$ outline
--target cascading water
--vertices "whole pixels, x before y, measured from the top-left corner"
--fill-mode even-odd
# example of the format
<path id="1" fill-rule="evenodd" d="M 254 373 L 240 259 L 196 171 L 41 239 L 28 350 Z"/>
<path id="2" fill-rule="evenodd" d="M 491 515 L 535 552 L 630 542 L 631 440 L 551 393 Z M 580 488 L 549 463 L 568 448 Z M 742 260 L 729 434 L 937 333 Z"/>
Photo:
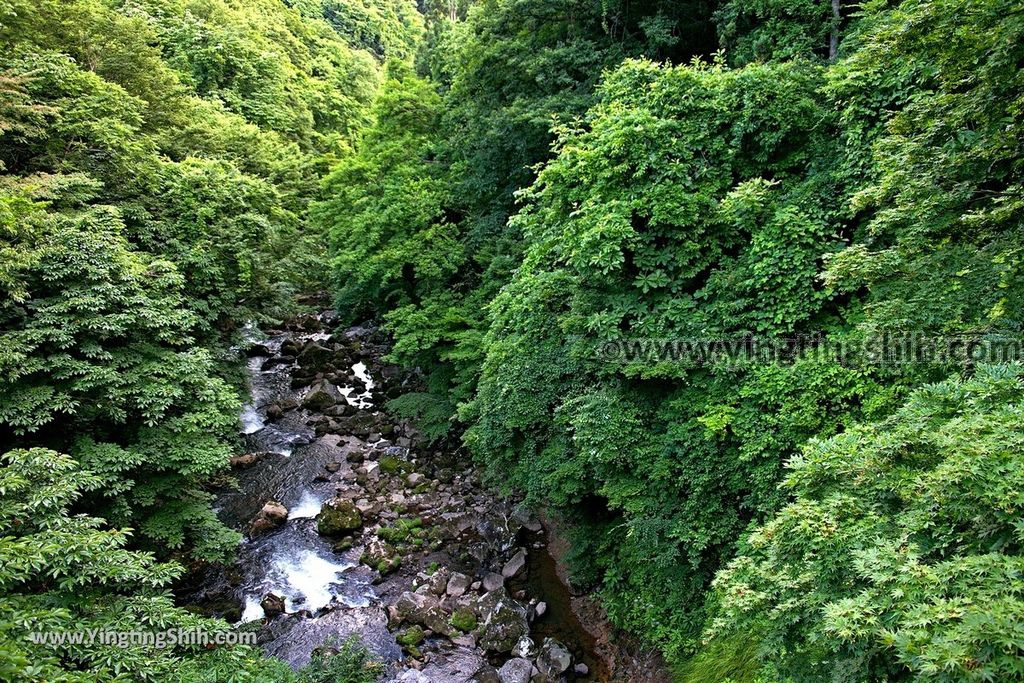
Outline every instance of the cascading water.
<path id="1" fill-rule="evenodd" d="M 547 564 L 537 564 L 538 550 L 545 547 L 539 522 L 530 522 L 514 504 L 483 489 L 478 474 L 457 454 L 431 450 L 410 425 L 375 410 L 375 398 L 412 390 L 406 374 L 379 362 L 387 350 L 386 341 L 373 329 L 357 327 L 335 335 L 323 333 L 323 317 L 308 316 L 288 327 L 305 331 L 261 336 L 248 326 L 246 344 L 251 395 L 239 418 L 247 453 L 233 460 L 233 483 L 218 496 L 217 513 L 226 524 L 247 533 L 232 567 L 210 570 L 190 598 L 213 612 L 243 623 L 259 622 L 258 639 L 264 651 L 297 667 L 307 664 L 314 649 L 355 636 L 379 659 L 389 663 L 384 679 L 392 683 L 474 683 L 507 679 L 539 667 L 550 680 L 615 680 L 594 652 L 594 641 L 572 615 L 572 602 L 565 593 L 546 589 L 559 579 Z M 329 500 L 332 510 L 319 530 L 317 517 Z M 422 628 L 420 642 L 408 644 L 416 628 Z M 356 510 L 341 524 L 340 509 Z M 407 659 L 395 636 L 404 641 Z M 630 675 L 629 680 L 654 681 Z"/>
<path id="2" fill-rule="evenodd" d="M 358 551 L 339 554 L 317 532 L 315 517 L 335 492 L 332 483 L 316 480 L 329 464 L 342 465 L 349 451 L 360 446 L 356 439 L 327 435 L 318 438 L 305 422 L 304 410 L 292 410 L 275 420 L 267 419 L 268 406 L 301 402 L 305 391 L 292 390 L 288 366 L 268 364 L 268 359 L 277 355 L 283 342 L 291 337 L 301 342 L 326 340 L 327 334 L 281 335 L 259 340 L 254 328 L 247 328 L 247 346 L 259 342 L 247 365 L 252 396 L 239 417 L 248 452 L 258 454 L 257 463 L 236 473 L 237 487 L 221 494 L 217 508 L 221 518 L 228 524 L 241 529 L 269 501 L 277 501 L 288 509 L 287 521 L 273 532 L 246 539 L 237 550 L 235 598 L 243 605 L 241 622 L 263 619 L 262 598 L 270 593 L 283 598 L 286 613 L 301 612 L 306 618 L 292 621 L 287 638 L 278 638 L 283 645 L 274 653 L 293 664 L 305 663 L 311 649 L 327 638 L 326 633 L 361 632 L 374 626 L 386 636 L 386 622 L 372 584 L 373 572 L 358 563 Z M 373 383 L 363 362 L 352 367 L 357 383 L 339 389 L 351 406 L 363 409 L 371 408 Z M 382 642 L 384 652 L 399 656 L 396 645 Z M 352 629 L 345 628 L 346 617 L 350 617 Z"/>

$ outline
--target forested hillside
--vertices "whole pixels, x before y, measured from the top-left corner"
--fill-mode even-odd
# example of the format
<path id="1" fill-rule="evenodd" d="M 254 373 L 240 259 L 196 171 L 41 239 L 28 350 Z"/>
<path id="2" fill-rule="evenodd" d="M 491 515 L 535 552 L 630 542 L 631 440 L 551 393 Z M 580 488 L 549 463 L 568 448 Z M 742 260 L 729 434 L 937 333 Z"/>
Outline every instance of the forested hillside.
<path id="1" fill-rule="evenodd" d="M 0 0 L 0 681 L 372 681 L 362 653 L 319 660 L 299 674 L 253 647 L 41 645 L 25 639 L 30 631 L 233 628 L 177 605 L 170 589 L 183 574 L 229 560 L 242 537 L 217 519 L 212 488 L 227 481 L 245 389 L 235 346 L 243 329 L 302 311 L 303 296 L 330 288 L 341 325 L 375 321 L 391 336 L 390 359 L 417 374 L 417 389 L 387 403 L 435 445 L 484 467 L 492 483 L 571 527 L 574 587 L 598 596 L 613 623 L 661 651 L 680 682 L 758 683 L 1024 680 L 1024 329 L 1024 6 L 1011 0 L 420 0 Z"/>
<path id="2" fill-rule="evenodd" d="M 416 417 L 434 438 L 461 440 L 500 484 L 522 492 L 573 522 L 575 582 L 601 594 L 613 620 L 661 647 L 685 681 L 1020 680 L 1023 676 L 1020 366 L 991 364 L 1020 356 L 987 352 L 1020 335 L 1024 17 L 1017 3 L 986 0 L 915 0 L 857 5 L 822 2 L 625 3 L 485 0 L 428 17 L 427 41 L 415 65 L 390 69 L 365 137 L 329 177 L 314 217 L 330 231 L 338 309 L 354 318 L 381 315 L 395 338 L 393 358 L 424 371 L 429 390 L 392 400 L 391 409 Z M 697 361 L 671 342 L 815 339 L 773 363 L 747 357 Z M 921 343 L 916 356 L 877 347 L 884 334 Z"/>
<path id="3" fill-rule="evenodd" d="M 247 648 L 152 650 L 104 646 L 51 649 L 26 642 L 30 631 L 98 628 L 128 631 L 146 626 L 225 629 L 227 624 L 200 619 L 174 606 L 166 589 L 184 564 L 228 558 L 241 538 L 215 517 L 206 484 L 225 471 L 237 444 L 241 389 L 228 345 L 242 322 L 279 316 L 294 306 L 293 295 L 325 287 L 324 238 L 308 219 L 308 208 L 329 165 L 351 151 L 380 83 L 382 59 L 411 55 L 424 26 L 412 3 L 303 2 L 294 6 L 275 0 L 11 0 L 0 2 L 0 355 L 0 436 L 4 451 L 0 491 L 0 680 L 143 680 L 243 680 L 254 676 L 277 682 L 287 675 Z"/>

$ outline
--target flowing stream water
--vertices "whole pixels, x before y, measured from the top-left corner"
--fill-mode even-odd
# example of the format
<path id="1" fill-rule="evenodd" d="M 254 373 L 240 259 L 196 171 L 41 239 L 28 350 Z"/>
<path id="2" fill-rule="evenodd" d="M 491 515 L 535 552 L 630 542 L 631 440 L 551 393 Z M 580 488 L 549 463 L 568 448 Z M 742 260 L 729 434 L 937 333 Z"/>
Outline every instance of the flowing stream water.
<path id="1" fill-rule="evenodd" d="M 404 683 L 497 683 L 507 679 L 497 671 L 512 657 L 530 657 L 526 667 L 542 664 L 544 642 L 555 639 L 569 650 L 576 666 L 549 680 L 619 681 L 595 650 L 595 638 L 581 623 L 549 556 L 539 523 L 514 522 L 517 506 L 486 491 L 456 455 L 434 452 L 426 462 L 410 451 L 411 439 L 395 433 L 396 444 L 375 432 L 391 430 L 391 421 L 374 404 L 380 390 L 373 376 L 382 370 L 365 349 L 370 330 L 358 327 L 333 337 L 321 331 L 274 333 L 265 338 L 250 326 L 246 344 L 251 395 L 239 418 L 248 461 L 233 471 L 234 484 L 219 493 L 216 508 L 221 520 L 244 532 L 270 500 L 285 506 L 288 515 L 268 532 L 245 535 L 232 567 L 210 572 L 192 598 L 199 603 L 242 606 L 232 617 L 244 623 L 260 621 L 259 638 L 264 651 L 297 667 L 307 664 L 315 648 L 356 635 L 378 658 L 389 664 L 386 680 Z M 395 620 L 396 605 L 414 592 L 438 601 L 438 608 L 449 613 L 460 604 L 477 608 L 495 594 L 521 611 L 526 635 L 533 637 L 528 656 L 519 647 L 495 651 L 476 644 L 486 634 L 433 633 L 410 658 L 396 642 L 396 633 L 416 622 L 416 616 Z M 440 534 L 430 547 L 404 546 L 401 569 L 384 577 L 359 559 L 378 538 L 378 531 L 410 513 L 421 515 Z M 324 343 L 335 357 L 323 377 L 333 380 L 342 409 L 307 410 L 302 403 L 318 380 L 300 376 L 295 351 Z M 326 501 L 345 496 L 367 508 L 362 527 L 343 545 L 318 533 L 316 518 Z M 473 584 L 463 598 L 445 596 L 445 589 L 424 592 L 434 571 L 467 576 Z M 529 558 L 519 575 L 494 592 L 480 586 L 483 579 L 500 571 L 519 547 Z M 412 484 L 403 470 L 384 476 L 381 465 L 387 458 L 416 468 L 422 484 Z M 267 619 L 263 600 L 270 593 L 282 600 L 285 614 Z M 337 415 L 351 415 L 345 426 L 332 424 Z M 548 605 L 543 618 L 534 615 L 536 604 Z M 366 482 L 367 472 L 381 471 L 381 478 Z M 480 611 L 484 631 L 492 616 Z M 354 417 L 364 421 L 362 429 L 351 427 Z M 629 681 L 662 680 L 630 676 Z M 384 352 L 377 342 L 374 359 Z M 292 351 L 281 353 L 286 342 Z"/>
<path id="2" fill-rule="evenodd" d="M 381 602 L 373 589 L 373 571 L 359 563 L 358 549 L 339 554 L 317 531 L 315 517 L 334 494 L 334 484 L 317 480 L 329 463 L 345 462 L 347 453 L 359 440 L 331 435 L 318 436 L 306 423 L 307 412 L 301 409 L 288 411 L 280 419 L 267 419 L 268 406 L 301 402 L 305 389 L 292 390 L 290 366 L 268 364 L 288 338 L 302 343 L 327 339 L 326 333 L 281 334 L 261 339 L 251 330 L 246 343 L 260 342 L 256 349 L 268 351 L 250 356 L 247 366 L 251 395 L 239 418 L 247 452 L 260 455 L 254 466 L 236 472 L 237 488 L 221 492 L 216 507 L 223 522 L 242 529 L 268 501 L 278 501 L 288 509 L 287 521 L 274 532 L 245 539 L 237 551 L 232 593 L 243 606 L 241 622 L 264 619 L 261 599 L 269 593 L 284 598 L 286 612 L 304 611 L 309 618 L 292 622 L 292 628 L 267 649 L 293 664 L 305 664 L 311 650 L 330 635 L 360 631 L 368 621 L 377 621 L 376 636 L 381 642 L 378 653 L 398 657 L 397 644 L 387 648 Z M 364 363 L 355 363 L 351 371 L 359 383 L 339 389 L 352 407 L 371 409 L 373 382 Z M 345 615 L 353 615 L 351 629 L 340 623 Z M 373 607 L 375 620 L 358 612 Z M 328 607 L 351 608 L 321 614 Z"/>

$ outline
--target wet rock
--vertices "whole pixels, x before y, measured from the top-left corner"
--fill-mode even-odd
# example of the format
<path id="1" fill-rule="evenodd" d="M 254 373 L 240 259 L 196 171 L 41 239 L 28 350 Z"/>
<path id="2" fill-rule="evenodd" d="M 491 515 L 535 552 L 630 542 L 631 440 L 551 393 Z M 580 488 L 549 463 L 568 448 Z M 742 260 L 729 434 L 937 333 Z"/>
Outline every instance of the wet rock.
<path id="1" fill-rule="evenodd" d="M 297 356 L 301 349 L 299 343 L 293 339 L 286 339 L 281 345 L 279 353 L 283 356 L 290 356 L 292 357 Z"/>
<path id="2" fill-rule="evenodd" d="M 527 557 L 526 550 L 521 548 L 504 566 L 501 573 L 503 577 L 508 578 L 514 577 L 520 573 L 525 566 Z"/>
<path id="3" fill-rule="evenodd" d="M 268 420 L 273 421 L 279 420 L 283 416 L 284 412 L 283 408 L 277 404 L 272 404 L 266 408 L 266 415 Z"/>
<path id="4" fill-rule="evenodd" d="M 517 657 L 507 661 L 498 671 L 500 683 L 530 683 L 533 666 L 529 660 Z"/>
<path id="5" fill-rule="evenodd" d="M 275 356 L 270 358 L 269 358 L 262 363 L 260 367 L 261 371 L 270 371 L 277 367 L 291 363 L 294 360 L 290 357 L 280 356 Z"/>
<path id="6" fill-rule="evenodd" d="M 577 663 L 574 668 L 574 673 L 580 676 L 587 676 L 589 673 L 589 667 L 584 663 Z"/>
<path id="7" fill-rule="evenodd" d="M 333 351 L 323 346 L 316 342 L 309 342 L 298 355 L 297 360 L 300 366 L 305 369 L 317 372 L 321 372 L 330 368 L 334 355 Z"/>
<path id="8" fill-rule="evenodd" d="M 261 600 L 260 605 L 263 610 L 266 617 L 270 619 L 285 612 L 285 602 L 283 598 L 272 593 L 268 593 Z"/>
<path id="9" fill-rule="evenodd" d="M 448 580 L 446 586 L 446 594 L 453 597 L 463 596 L 469 588 L 471 581 L 469 577 L 460 573 L 454 573 Z"/>
<path id="10" fill-rule="evenodd" d="M 266 345 L 260 343 L 256 343 L 249 346 L 246 350 L 246 355 L 249 357 L 271 356 L 273 354 Z"/>
<path id="11" fill-rule="evenodd" d="M 497 652 L 510 652 L 522 637 L 529 632 L 525 607 L 510 598 L 504 590 L 496 590 L 488 593 L 481 597 L 477 604 L 480 625 L 476 633 L 480 646 L 486 650 Z"/>
<path id="12" fill-rule="evenodd" d="M 339 536 L 358 529 L 362 526 L 362 517 L 360 512 L 352 501 L 341 498 L 336 498 L 325 503 L 316 518 L 318 531 L 321 535 L 330 536 Z"/>
<path id="13" fill-rule="evenodd" d="M 341 470 L 342 464 L 338 462 L 328 462 L 324 467 L 327 472 L 332 473 L 336 473 Z"/>
<path id="14" fill-rule="evenodd" d="M 315 412 L 319 412 L 333 406 L 340 401 L 345 399 L 335 385 L 323 379 L 312 386 L 302 402 L 302 406 L 308 410 Z"/>
<path id="15" fill-rule="evenodd" d="M 252 466 L 264 458 L 268 454 L 264 453 L 249 453 L 231 457 L 229 461 L 230 466 L 233 467 L 243 469 Z"/>
<path id="16" fill-rule="evenodd" d="M 537 661 L 537 667 L 541 674 L 552 680 L 557 680 L 560 675 L 568 670 L 572 663 L 572 656 L 566 647 L 553 638 L 546 638 L 543 643 Z"/>
<path id="17" fill-rule="evenodd" d="M 275 501 L 268 501 L 259 512 L 250 524 L 249 533 L 253 537 L 276 528 L 284 524 L 287 519 L 288 511 L 283 505 Z"/>
<path id="18" fill-rule="evenodd" d="M 485 592 L 491 592 L 496 591 L 502 588 L 504 584 L 504 577 L 500 574 L 489 572 L 483 578 L 481 583 Z"/>

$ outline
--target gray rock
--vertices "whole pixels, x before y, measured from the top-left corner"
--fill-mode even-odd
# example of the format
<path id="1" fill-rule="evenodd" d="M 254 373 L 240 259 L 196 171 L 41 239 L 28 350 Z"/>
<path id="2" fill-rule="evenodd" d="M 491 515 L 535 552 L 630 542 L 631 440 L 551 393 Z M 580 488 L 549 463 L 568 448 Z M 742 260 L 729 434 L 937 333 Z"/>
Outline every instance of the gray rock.
<path id="1" fill-rule="evenodd" d="M 493 573 L 488 573 L 483 577 L 482 586 L 485 592 L 490 592 L 495 591 L 503 587 L 504 583 L 504 578 L 501 574 Z"/>
<path id="2" fill-rule="evenodd" d="M 553 680 L 557 680 L 560 675 L 569 669 L 572 663 L 572 656 L 566 647 L 553 638 L 545 638 L 537 660 L 537 666 L 541 674 Z"/>
<path id="3" fill-rule="evenodd" d="M 312 385 L 309 391 L 303 399 L 302 406 L 308 410 L 316 412 L 325 410 L 334 406 L 340 401 L 345 399 L 335 385 L 328 381 L 323 380 Z"/>
<path id="4" fill-rule="evenodd" d="M 501 573 L 503 577 L 508 578 L 514 577 L 520 573 L 525 566 L 527 557 L 526 550 L 521 548 L 504 566 Z"/>
<path id="5" fill-rule="evenodd" d="M 547 603 L 543 601 L 537 603 L 535 607 L 535 614 L 537 618 L 542 617 L 546 613 L 547 609 Z"/>
<path id="6" fill-rule="evenodd" d="M 387 574 L 399 568 L 401 564 L 401 558 L 396 549 L 390 544 L 378 538 L 374 537 L 366 546 L 361 557 L 361 562 L 375 569 L 383 575 Z"/>
<path id="7" fill-rule="evenodd" d="M 309 342 L 296 357 L 302 368 L 319 372 L 328 369 L 333 361 L 334 355 L 333 351 L 315 342 Z M 285 349 L 282 345 L 282 355 Z"/>
<path id="8" fill-rule="evenodd" d="M 531 673 L 533 668 L 531 662 L 526 659 L 516 657 L 507 661 L 498 671 L 499 679 L 501 683 L 530 683 Z"/>
<path id="9" fill-rule="evenodd" d="M 404 592 L 395 604 L 399 617 L 404 620 L 419 625 L 446 636 L 458 635 L 458 631 L 449 624 L 449 616 L 441 606 L 437 598 L 428 593 L 420 593 Z"/>
<path id="10" fill-rule="evenodd" d="M 469 577 L 460 573 L 454 573 L 448 580 L 446 588 L 446 592 L 449 596 L 458 597 L 466 593 L 469 587 L 471 582 Z"/>
<path id="11" fill-rule="evenodd" d="M 440 596 L 444 594 L 449 581 L 450 571 L 447 567 L 440 567 L 426 580 L 429 585 L 430 592 L 435 595 Z"/>
<path id="12" fill-rule="evenodd" d="M 574 671 L 577 675 L 584 676 L 589 675 L 589 667 L 584 663 L 579 663 L 574 666 Z"/>
<path id="13" fill-rule="evenodd" d="M 481 653 L 462 647 L 458 647 L 452 650 L 431 653 L 428 661 L 421 671 L 432 683 L 500 683 L 496 671 L 482 658 Z"/>
<path id="14" fill-rule="evenodd" d="M 538 654 L 538 648 L 530 636 L 522 636 L 512 650 L 511 654 L 516 657 L 531 659 Z"/>
<path id="15" fill-rule="evenodd" d="M 465 635 L 457 636 L 450 638 L 453 644 L 471 649 L 476 647 L 476 638 L 470 634 Z"/>
<path id="16" fill-rule="evenodd" d="M 476 633 L 480 647 L 486 650 L 497 652 L 510 652 L 524 635 L 529 631 L 525 607 L 511 598 L 502 589 L 490 592 L 481 597 L 476 606 L 479 624 Z"/>

